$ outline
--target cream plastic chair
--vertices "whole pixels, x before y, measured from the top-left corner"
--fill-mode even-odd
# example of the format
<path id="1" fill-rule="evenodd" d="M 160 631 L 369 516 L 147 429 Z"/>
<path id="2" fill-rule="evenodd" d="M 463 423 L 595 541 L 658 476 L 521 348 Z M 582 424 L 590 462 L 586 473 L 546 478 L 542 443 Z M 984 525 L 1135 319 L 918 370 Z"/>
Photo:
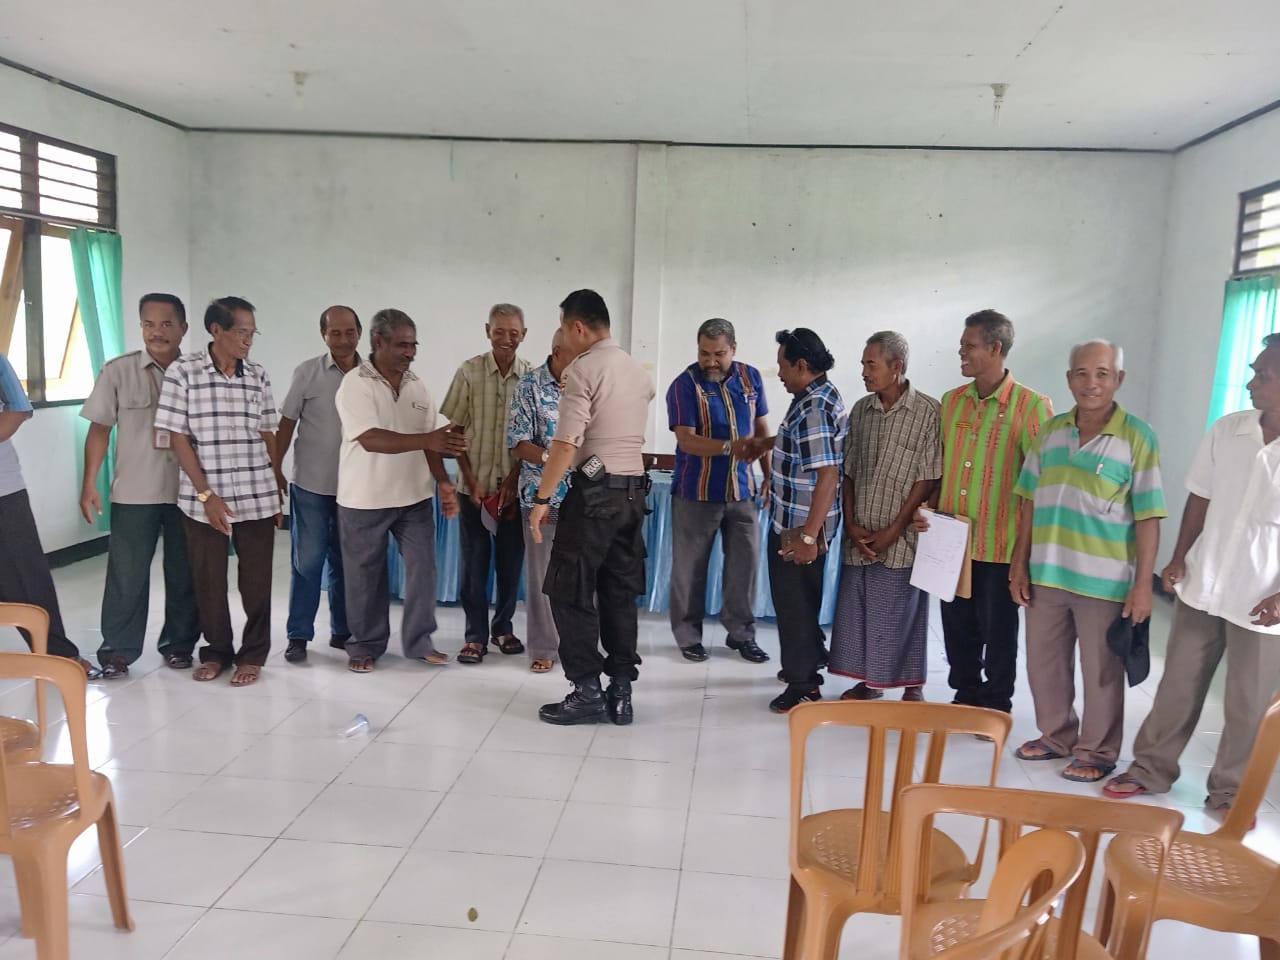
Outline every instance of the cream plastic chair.
<path id="1" fill-rule="evenodd" d="M 40 759 L 43 752 L 43 742 L 47 727 L 47 693 L 44 681 L 36 681 L 35 686 L 36 722 L 12 717 L 0 717 L 0 746 L 3 750 L 6 762 L 11 763 Z M 30 634 L 32 653 L 47 654 L 49 620 L 47 612 L 42 607 L 18 603 L 0 603 L 0 626 L 12 626 L 26 631 Z"/>
<path id="2" fill-rule="evenodd" d="M 1157 880 L 1155 849 L 1138 837 L 1112 843 L 1105 857 L 1107 886 L 1118 905 L 1135 902 L 1153 910 L 1154 919 L 1172 919 L 1209 929 L 1258 937 L 1260 960 L 1280 960 L 1280 864 L 1245 846 L 1243 841 L 1264 798 L 1280 751 L 1280 694 L 1271 703 L 1260 726 L 1241 785 L 1222 825 L 1210 835 L 1183 831 L 1177 834 L 1160 884 Z M 1111 917 L 1099 917 L 1100 935 Z"/>
<path id="3" fill-rule="evenodd" d="M 782 960 L 832 960 L 837 954 L 841 931 L 848 916 L 861 912 L 895 915 L 900 912 L 901 870 L 899 842 L 901 828 L 897 797 L 915 780 L 916 748 L 922 734 L 927 744 L 921 780 L 930 784 L 939 781 L 948 734 L 976 735 L 991 740 L 992 754 L 988 775 L 993 784 L 1012 720 L 1005 713 L 973 707 L 913 702 L 828 701 L 802 704 L 788 712 L 791 741 L 790 890 Z M 807 741 L 810 733 L 822 725 L 866 728 L 868 741 L 863 808 L 820 811 L 806 816 L 801 815 Z M 931 847 L 930 887 L 936 896 L 959 896 L 981 873 L 982 847 L 972 863 L 954 840 L 938 832 Z M 899 735 L 888 811 L 884 811 L 886 742 L 891 731 Z"/>
<path id="4" fill-rule="evenodd" d="M 35 938 L 37 960 L 69 960 L 67 857 L 70 846 L 87 828 L 96 825 L 106 884 L 115 927 L 132 930 L 125 889 L 123 859 L 110 780 L 89 768 L 85 704 L 86 676 L 75 660 L 38 654 L 0 653 L 0 678 L 52 681 L 63 700 L 73 759 L 71 765 L 42 762 L 0 763 L 0 808 L 5 815 L 0 826 L 0 851 L 13 858 L 21 908 L 23 935 Z"/>
<path id="5" fill-rule="evenodd" d="M 1059 912 L 1047 926 L 1045 940 L 1036 956 L 1042 960 L 1102 960 L 1141 960 L 1146 954 L 1152 918 L 1151 910 L 1129 902 L 1115 912 L 1115 921 L 1095 938 L 1082 929 L 1093 869 L 1105 835 L 1117 835 L 1113 844 L 1137 835 L 1151 845 L 1157 873 L 1183 822 L 1182 812 L 1152 805 L 1049 792 L 995 787 L 919 785 L 906 788 L 902 800 L 904 832 L 904 890 L 912 892 L 913 938 L 915 943 L 928 942 L 924 934 L 963 941 L 977 931 L 983 900 L 938 901 L 917 881 L 938 831 L 931 829 L 935 815 L 954 814 L 982 818 L 985 824 L 997 823 L 1001 851 L 1010 850 L 1027 827 L 1056 829 L 1073 833 L 1082 844 L 1086 861 L 1079 878 L 1068 886 Z M 1104 888 L 1099 915 L 1110 915 L 1113 905 Z M 930 956 L 928 950 L 911 956 Z"/>
<path id="6" fill-rule="evenodd" d="M 1039 960 L 1055 903 L 1080 874 L 1085 862 L 1085 850 L 1079 839 L 1063 830 L 1043 829 L 1020 837 L 1001 857 L 973 929 L 964 931 L 960 940 L 955 940 L 956 930 L 951 924 L 930 925 L 919 922 L 915 897 L 904 899 L 900 960 L 927 957 L 937 960 Z M 907 814 L 904 826 L 908 852 L 904 854 L 904 889 L 913 889 L 918 880 L 918 849 L 923 818 Z"/>

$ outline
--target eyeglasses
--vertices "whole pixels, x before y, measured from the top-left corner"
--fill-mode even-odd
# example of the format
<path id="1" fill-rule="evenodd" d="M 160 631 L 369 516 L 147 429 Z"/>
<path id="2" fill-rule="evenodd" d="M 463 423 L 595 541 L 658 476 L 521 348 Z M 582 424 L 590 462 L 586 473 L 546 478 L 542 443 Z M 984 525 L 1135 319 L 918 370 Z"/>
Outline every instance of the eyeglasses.
<path id="1" fill-rule="evenodd" d="M 250 343 L 258 336 L 260 332 L 256 330 L 250 330 L 238 329 L 233 327 L 227 331 L 230 335 L 242 342 Z"/>

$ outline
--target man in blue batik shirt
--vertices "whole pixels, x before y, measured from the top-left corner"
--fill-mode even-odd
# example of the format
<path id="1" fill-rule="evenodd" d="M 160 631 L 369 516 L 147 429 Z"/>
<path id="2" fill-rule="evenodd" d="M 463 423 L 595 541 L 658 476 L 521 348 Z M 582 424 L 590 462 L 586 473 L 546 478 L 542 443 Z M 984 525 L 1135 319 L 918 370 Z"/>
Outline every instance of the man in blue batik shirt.
<path id="1" fill-rule="evenodd" d="M 528 528 L 528 518 L 555 430 L 561 393 L 561 377 L 570 359 L 558 327 L 545 363 L 525 373 L 514 389 L 507 430 L 507 447 L 520 462 L 519 500 L 524 522 L 527 625 L 527 646 L 531 670 L 536 673 L 550 672 L 557 658 L 559 638 L 548 597 L 541 591 L 554 541 L 559 506 L 568 490 L 570 481 L 568 474 L 551 497 L 550 511 L 541 543 L 534 542 Z"/>

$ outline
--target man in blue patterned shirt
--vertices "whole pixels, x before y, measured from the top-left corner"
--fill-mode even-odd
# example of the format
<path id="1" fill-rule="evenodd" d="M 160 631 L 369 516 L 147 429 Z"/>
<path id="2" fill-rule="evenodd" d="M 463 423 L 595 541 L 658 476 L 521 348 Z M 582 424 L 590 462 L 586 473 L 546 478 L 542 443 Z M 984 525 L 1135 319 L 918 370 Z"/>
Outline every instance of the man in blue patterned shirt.
<path id="1" fill-rule="evenodd" d="M 735 360 L 736 338 L 733 324 L 717 317 L 703 323 L 697 333 L 698 359 L 675 378 L 667 392 L 668 420 L 677 442 L 671 504 L 673 532 L 670 609 L 671 629 L 685 659 L 700 663 L 708 658 L 702 639 L 708 562 L 716 535 L 720 534 L 724 559 L 723 600 L 720 619 L 728 634 L 726 645 L 751 663 L 765 663 L 770 657 L 756 644 L 753 612 L 759 551 L 755 477 L 751 459 L 744 454 L 753 437 L 767 437 L 767 402 L 759 370 Z M 768 459 L 761 460 L 767 481 Z"/>
<path id="2" fill-rule="evenodd" d="M 776 436 L 772 453 L 771 522 L 767 551 L 772 594 L 777 620 L 786 690 L 768 705 L 773 712 L 784 713 L 801 702 L 821 700 L 819 671 L 824 638 L 819 622 L 823 596 L 825 550 L 834 536 L 839 517 L 838 493 L 843 455 L 845 412 L 840 393 L 826 376 L 835 361 L 818 334 L 804 327 L 777 333 L 779 378 L 793 399 Z"/>
<path id="3" fill-rule="evenodd" d="M 507 429 L 507 447 L 520 462 L 519 497 L 524 523 L 527 622 L 526 629 L 531 670 L 536 673 L 550 672 L 557 658 L 559 639 L 548 597 L 541 591 L 550 559 L 559 507 L 569 487 L 571 475 L 566 475 L 551 497 L 550 508 L 541 543 L 535 542 L 528 529 L 528 519 L 555 431 L 561 394 L 561 377 L 570 359 L 558 327 L 552 339 L 551 353 L 543 364 L 525 374 L 515 387 Z"/>

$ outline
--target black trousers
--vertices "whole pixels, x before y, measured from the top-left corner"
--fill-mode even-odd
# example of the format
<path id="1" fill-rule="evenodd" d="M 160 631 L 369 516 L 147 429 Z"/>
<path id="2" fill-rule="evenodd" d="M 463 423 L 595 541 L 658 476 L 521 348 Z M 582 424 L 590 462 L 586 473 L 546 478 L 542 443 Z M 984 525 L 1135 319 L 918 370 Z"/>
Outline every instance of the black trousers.
<path id="1" fill-rule="evenodd" d="M 48 654 L 76 659 L 79 655 L 78 648 L 67 638 L 50 569 L 41 544 L 26 489 L 0 497 L 0 602 L 26 603 L 44 608 L 49 616 Z M 23 637 L 30 647 L 31 637 L 23 630 Z"/>
<path id="2" fill-rule="evenodd" d="M 945 647 L 949 665 L 948 683 L 955 692 L 956 703 L 1010 712 L 1016 679 L 1019 625 L 1018 607 L 1011 597 L 1008 586 L 1009 564 L 972 562 L 972 596 L 940 604 Z"/>
<path id="3" fill-rule="evenodd" d="M 524 554 L 523 523 L 518 510 L 511 518 L 498 520 L 496 537 L 484 527 L 481 508 L 472 503 L 468 496 L 460 496 L 460 598 L 465 614 L 465 641 L 484 644 L 491 638 L 512 634 L 512 620 L 516 607 Z M 491 623 L 489 616 L 489 598 L 488 583 L 491 553 L 495 562 L 496 601 Z"/>
<path id="4" fill-rule="evenodd" d="M 779 636 L 784 679 L 790 684 L 817 685 L 819 681 L 818 668 L 820 652 L 825 636 L 820 626 L 825 562 L 823 556 L 811 564 L 801 565 L 784 560 L 780 555 L 780 535 L 771 529 L 767 543 L 770 586 Z"/>
<path id="5" fill-rule="evenodd" d="M 576 683 L 604 673 L 613 678 L 636 680 L 641 659 L 637 652 L 637 599 L 646 591 L 645 552 L 643 529 L 646 495 L 643 485 L 629 489 L 611 489 L 604 478 L 594 483 L 575 473 L 572 485 L 560 509 L 552 553 L 542 591 L 549 597 L 560 641 L 559 655 L 567 679 Z"/>
<path id="6" fill-rule="evenodd" d="M 200 662 L 217 662 L 229 667 L 232 663 L 261 666 L 266 663 L 271 643 L 271 598 L 275 525 L 272 517 L 233 522 L 231 540 L 235 548 L 238 564 L 238 589 L 246 617 L 240 652 L 236 652 L 229 603 L 228 574 L 228 537 L 210 526 L 183 515 L 189 561 L 195 585 L 200 624 L 206 643 L 199 651 Z"/>

